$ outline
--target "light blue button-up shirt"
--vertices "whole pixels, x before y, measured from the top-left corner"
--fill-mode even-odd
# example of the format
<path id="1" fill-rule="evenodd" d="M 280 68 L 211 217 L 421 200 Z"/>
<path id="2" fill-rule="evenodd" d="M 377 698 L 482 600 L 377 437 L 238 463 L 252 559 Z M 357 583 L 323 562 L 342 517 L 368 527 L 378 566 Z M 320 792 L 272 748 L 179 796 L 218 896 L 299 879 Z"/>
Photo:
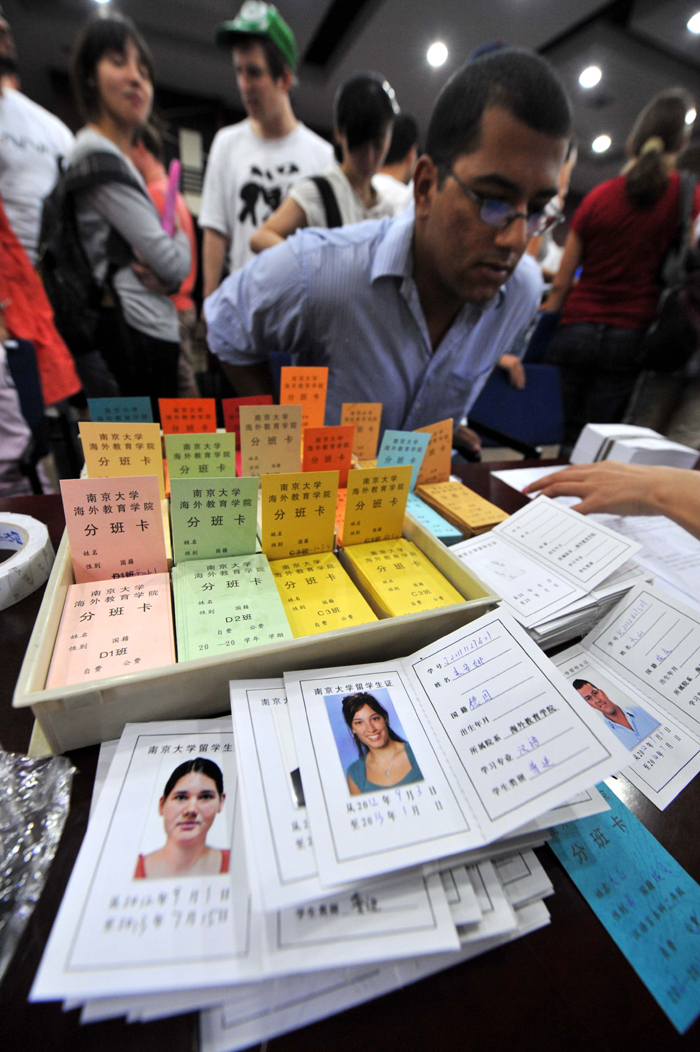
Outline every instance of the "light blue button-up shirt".
<path id="1" fill-rule="evenodd" d="M 631 706 L 622 710 L 631 725 L 631 729 L 613 721 L 604 716 L 607 725 L 621 743 L 631 750 L 659 726 L 659 722 L 643 709 L 637 706 Z"/>
<path id="2" fill-rule="evenodd" d="M 507 352 L 527 326 L 539 304 L 542 285 L 539 269 L 532 257 L 526 255 L 496 297 L 485 306 L 465 304 L 434 352 L 413 275 L 412 244 L 415 215 L 412 207 L 397 217 L 333 229 L 305 228 L 230 275 L 205 303 L 209 345 L 215 354 L 230 365 L 243 366 L 263 361 L 271 350 L 289 352 L 298 366 L 329 366 L 325 425 L 339 424 L 343 402 L 383 402 L 381 429 L 412 430 L 451 416 L 456 426 L 476 399 L 502 353 Z"/>

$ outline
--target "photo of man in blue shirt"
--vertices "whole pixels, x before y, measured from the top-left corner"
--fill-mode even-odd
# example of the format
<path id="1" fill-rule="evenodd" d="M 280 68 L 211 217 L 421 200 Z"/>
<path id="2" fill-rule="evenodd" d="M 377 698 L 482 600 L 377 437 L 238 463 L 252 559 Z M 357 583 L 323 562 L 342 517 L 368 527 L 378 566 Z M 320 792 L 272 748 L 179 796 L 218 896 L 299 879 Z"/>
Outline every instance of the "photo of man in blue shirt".
<path id="1" fill-rule="evenodd" d="M 643 740 L 659 726 L 659 721 L 655 719 L 639 706 L 627 705 L 624 709 L 614 703 L 602 689 L 595 686 L 587 680 L 577 679 L 573 681 L 573 686 L 589 705 L 603 715 L 607 724 L 619 741 L 631 750 Z"/>

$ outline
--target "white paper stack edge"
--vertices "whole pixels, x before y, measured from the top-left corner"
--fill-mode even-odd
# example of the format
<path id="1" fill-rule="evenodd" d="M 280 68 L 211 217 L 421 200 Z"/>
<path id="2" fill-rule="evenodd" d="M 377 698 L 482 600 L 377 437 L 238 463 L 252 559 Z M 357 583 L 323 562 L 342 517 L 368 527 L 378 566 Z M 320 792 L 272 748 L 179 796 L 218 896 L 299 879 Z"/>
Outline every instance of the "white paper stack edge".
<path id="1" fill-rule="evenodd" d="M 591 463 L 607 459 L 609 451 L 615 441 L 626 439 L 655 438 L 663 437 L 650 428 L 635 425 L 619 424 L 594 424 L 590 423 L 585 426 L 580 434 L 570 458 L 571 464 L 578 464 Z"/>
<path id="2" fill-rule="evenodd" d="M 643 437 L 619 439 L 614 441 L 607 457 L 607 460 L 646 465 L 666 466 L 689 469 L 694 468 L 700 455 L 699 451 L 685 445 L 671 441 L 659 435 L 658 437 Z"/>

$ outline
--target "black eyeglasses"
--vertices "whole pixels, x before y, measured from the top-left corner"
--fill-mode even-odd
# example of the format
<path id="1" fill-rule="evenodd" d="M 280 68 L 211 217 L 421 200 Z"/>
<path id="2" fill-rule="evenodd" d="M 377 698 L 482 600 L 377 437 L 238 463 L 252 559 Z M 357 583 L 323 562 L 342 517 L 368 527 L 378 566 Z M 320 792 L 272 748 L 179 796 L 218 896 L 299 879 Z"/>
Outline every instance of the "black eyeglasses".
<path id="1" fill-rule="evenodd" d="M 543 235 L 546 231 L 563 221 L 564 217 L 560 212 L 548 215 L 542 210 L 530 213 L 518 211 L 506 201 L 485 196 L 474 191 L 461 180 L 451 168 L 446 166 L 445 170 L 457 183 L 465 194 L 479 205 L 479 218 L 492 228 L 503 229 L 519 218 L 525 219 L 528 237 Z"/>

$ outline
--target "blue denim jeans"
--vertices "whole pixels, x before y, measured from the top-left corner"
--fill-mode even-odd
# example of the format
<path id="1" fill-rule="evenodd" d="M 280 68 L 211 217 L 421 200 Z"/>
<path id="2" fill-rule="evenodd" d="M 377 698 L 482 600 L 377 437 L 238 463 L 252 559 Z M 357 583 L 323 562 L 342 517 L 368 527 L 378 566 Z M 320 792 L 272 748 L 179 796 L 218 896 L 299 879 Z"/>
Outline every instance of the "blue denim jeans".
<path id="1" fill-rule="evenodd" d="M 613 423 L 621 421 L 639 372 L 637 361 L 638 347 L 644 330 L 627 329 L 592 323 L 579 323 L 560 326 L 549 345 L 545 361 L 559 367 L 561 373 L 565 431 L 561 455 L 568 456 L 573 448 L 580 432 L 586 423 Z"/>

